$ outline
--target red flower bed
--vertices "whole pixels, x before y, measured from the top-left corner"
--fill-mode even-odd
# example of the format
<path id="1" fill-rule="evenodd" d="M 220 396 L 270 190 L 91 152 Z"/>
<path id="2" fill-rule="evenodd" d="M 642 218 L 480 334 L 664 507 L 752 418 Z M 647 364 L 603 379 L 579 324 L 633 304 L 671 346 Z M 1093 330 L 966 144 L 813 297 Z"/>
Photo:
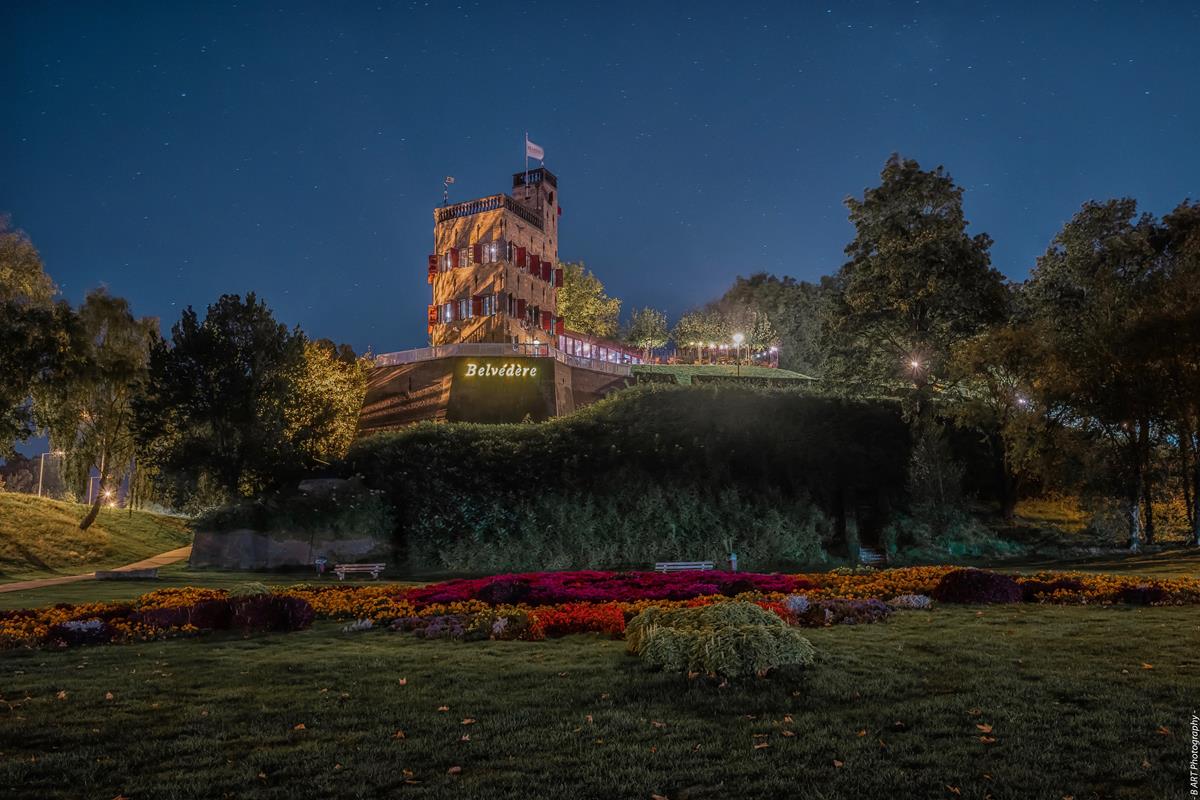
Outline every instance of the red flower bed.
<path id="1" fill-rule="evenodd" d="M 615 601 L 658 600 L 687 600 L 695 597 L 715 595 L 734 596 L 745 592 L 790 593 L 813 588 L 815 584 L 802 576 L 774 574 L 737 573 L 713 570 L 678 573 L 583 571 L 510 574 L 476 579 L 458 579 L 409 590 L 402 595 L 404 599 L 418 607 L 434 603 L 449 603 L 478 600 L 491 604 L 524 604 L 536 606 L 575 602 L 601 603 Z"/>
<path id="2" fill-rule="evenodd" d="M 576 633 L 596 632 L 611 635 L 621 635 L 625 630 L 625 615 L 623 609 L 616 604 L 572 603 L 558 606 L 539 608 L 532 613 L 545 636 L 555 637 Z"/>

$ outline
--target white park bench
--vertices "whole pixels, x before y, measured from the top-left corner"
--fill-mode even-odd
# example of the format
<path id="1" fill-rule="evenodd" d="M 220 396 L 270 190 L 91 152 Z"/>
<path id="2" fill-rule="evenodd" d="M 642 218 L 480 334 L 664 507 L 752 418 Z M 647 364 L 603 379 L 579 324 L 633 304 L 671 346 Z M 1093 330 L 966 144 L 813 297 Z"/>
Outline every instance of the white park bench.
<path id="1" fill-rule="evenodd" d="M 382 563 L 373 563 L 371 564 L 338 564 L 334 566 L 334 571 L 337 576 L 339 581 L 343 580 L 347 574 L 362 573 L 369 573 L 372 579 L 377 579 L 384 569 L 386 565 Z"/>
<path id="2" fill-rule="evenodd" d="M 656 572 L 666 573 L 671 572 L 701 570 L 711 570 L 715 568 L 713 562 L 704 561 L 702 562 L 657 562 L 654 568 Z"/>

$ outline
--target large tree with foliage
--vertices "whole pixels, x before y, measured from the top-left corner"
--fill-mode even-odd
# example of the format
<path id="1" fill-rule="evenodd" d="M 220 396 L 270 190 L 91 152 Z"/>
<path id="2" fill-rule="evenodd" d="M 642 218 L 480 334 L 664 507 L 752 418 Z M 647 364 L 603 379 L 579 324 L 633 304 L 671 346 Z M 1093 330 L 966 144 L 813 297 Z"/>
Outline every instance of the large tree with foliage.
<path id="1" fill-rule="evenodd" d="M 557 291 L 557 306 L 559 315 L 564 319 L 566 327 L 574 331 L 600 337 L 611 337 L 617 333 L 621 300 L 607 296 L 603 283 L 581 262 L 563 263 L 563 284 Z"/>
<path id="2" fill-rule="evenodd" d="M 138 433 L 144 459 L 156 468 L 163 489 L 178 502 L 206 495 L 207 502 L 252 495 L 298 474 L 308 463 L 293 439 L 295 416 L 289 416 L 296 384 L 305 367 L 304 336 L 277 322 L 265 304 L 252 293 L 243 298 L 226 294 L 208 308 L 203 321 L 190 306 L 172 328 L 170 340 L 157 342 L 151 351 L 149 373 L 145 394 L 136 404 Z"/>
<path id="3" fill-rule="evenodd" d="M 65 302 L 54 303 L 55 286 L 44 271 L 38 252 L 24 232 L 11 228 L 8 216 L 0 216 L 0 455 L 12 453 L 15 443 L 29 437 L 35 430 L 30 395 L 34 385 L 56 367 L 66 350 L 67 333 L 71 320 L 71 311 Z"/>
<path id="4" fill-rule="evenodd" d="M 623 334 L 623 339 L 631 345 L 641 349 L 648 358 L 649 351 L 663 346 L 667 343 L 669 334 L 667 317 L 665 313 L 649 307 L 633 310 Z"/>
<path id="5" fill-rule="evenodd" d="M 369 357 L 359 357 L 346 345 L 338 346 L 328 339 L 304 342 L 303 358 L 285 407 L 287 426 L 286 434 L 293 446 L 308 462 L 327 463 L 343 456 L 354 438 L 365 392 L 370 361 Z"/>
<path id="6" fill-rule="evenodd" d="M 133 403 L 145 377 L 151 343 L 157 338 L 158 324 L 155 318 L 135 318 L 126 299 L 110 296 L 104 288 L 90 292 L 76 314 L 65 359 L 37 385 L 34 396 L 38 421 L 49 432 L 51 447 L 67 452 L 69 468 L 84 482 L 94 469 L 100 478 L 92 505 L 79 527 L 85 530 L 93 523 L 114 481 L 119 482 L 128 472 L 135 453 Z"/>
<path id="7" fill-rule="evenodd" d="M 823 330 L 831 353 L 826 374 L 844 385 L 873 390 L 893 391 L 906 384 L 916 389 L 917 408 L 925 396 L 944 385 L 948 377 L 947 361 L 954 346 L 1005 317 L 1006 301 L 1003 276 L 990 265 L 990 239 L 986 234 L 968 235 L 962 204 L 962 191 L 942 167 L 923 171 L 917 162 L 893 154 L 882 171 L 880 185 L 866 190 L 863 197 L 845 200 L 857 235 L 845 250 L 849 259 L 837 273 Z"/>
<path id="8" fill-rule="evenodd" d="M 820 336 L 821 324 L 829 279 L 825 278 L 818 284 L 799 281 L 787 276 L 779 277 L 765 273 L 757 273 L 747 278 L 739 276 L 718 302 L 718 306 L 727 309 L 742 309 L 742 315 L 757 315 L 751 329 L 758 327 L 757 346 L 776 344 L 780 347 L 780 366 L 812 375 L 821 375 L 823 364 Z"/>
<path id="9" fill-rule="evenodd" d="M 1150 334 L 1160 323 L 1157 297 L 1161 297 L 1162 277 L 1155 245 L 1156 225 L 1149 215 L 1138 215 L 1135 201 L 1126 199 L 1086 204 L 1055 237 L 1046 253 L 1040 258 L 1027 287 L 1032 324 L 1042 345 L 1040 372 L 1041 387 L 1048 401 L 1071 409 L 1077 425 L 1091 432 L 1097 444 L 1107 449 L 1113 487 L 1125 498 L 1131 546 L 1137 550 L 1144 535 L 1154 537 L 1149 469 L 1162 405 L 1161 384 L 1150 367 L 1155 341 Z"/>

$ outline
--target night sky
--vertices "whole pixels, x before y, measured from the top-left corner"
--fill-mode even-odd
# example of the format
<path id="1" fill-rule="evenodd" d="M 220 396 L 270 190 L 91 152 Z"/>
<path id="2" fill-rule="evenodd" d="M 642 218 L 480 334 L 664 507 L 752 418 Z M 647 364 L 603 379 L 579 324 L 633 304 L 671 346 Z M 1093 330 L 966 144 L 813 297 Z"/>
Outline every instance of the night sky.
<path id="1" fill-rule="evenodd" d="M 451 202 L 510 190 L 510 175 L 523 167 L 523 133 L 544 147 L 564 204 L 560 256 L 586 262 L 627 306 L 649 304 L 677 313 L 719 295 L 735 276 L 764 270 L 811 280 L 837 269 L 852 233 L 841 201 L 875 183 L 888 154 L 896 150 L 930 167 L 943 163 L 964 188 L 971 229 L 992 235 L 994 264 L 1013 279 L 1023 278 L 1055 232 L 1086 199 L 1129 195 L 1157 214 L 1200 192 L 1200 4 L 1194 2 L 884 3 L 459 3 L 377 4 L 60 3 L 7 1 L 0 12 L 0 204 L 40 247 L 48 270 L 72 302 L 100 283 L 132 300 L 136 313 L 161 317 L 165 331 L 189 303 L 201 309 L 222 293 L 258 291 L 281 319 L 310 333 L 382 352 L 425 344 L 426 266 L 443 176 L 454 175 Z"/>

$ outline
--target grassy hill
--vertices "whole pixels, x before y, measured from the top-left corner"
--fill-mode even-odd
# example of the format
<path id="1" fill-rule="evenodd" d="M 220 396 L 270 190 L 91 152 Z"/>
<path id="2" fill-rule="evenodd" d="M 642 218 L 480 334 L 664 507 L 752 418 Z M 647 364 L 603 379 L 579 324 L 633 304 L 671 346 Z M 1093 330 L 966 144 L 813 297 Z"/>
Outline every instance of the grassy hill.
<path id="1" fill-rule="evenodd" d="M 734 365 L 637 365 L 632 368 L 634 374 L 661 375 L 674 376 L 675 382 L 681 385 L 691 385 L 693 377 L 724 377 L 733 378 L 739 375 L 738 368 Z M 740 374 L 741 378 L 769 378 L 781 380 L 810 381 L 811 377 L 800 373 L 784 369 L 747 365 L 740 366 Z"/>
<path id="2" fill-rule="evenodd" d="M 85 506 L 21 494 L 0 492 L 0 583 L 57 574 L 73 574 L 123 565 L 186 545 L 192 540 L 186 520 L 137 511 L 105 508 L 88 531 L 80 531 L 77 524 L 86 512 Z"/>

